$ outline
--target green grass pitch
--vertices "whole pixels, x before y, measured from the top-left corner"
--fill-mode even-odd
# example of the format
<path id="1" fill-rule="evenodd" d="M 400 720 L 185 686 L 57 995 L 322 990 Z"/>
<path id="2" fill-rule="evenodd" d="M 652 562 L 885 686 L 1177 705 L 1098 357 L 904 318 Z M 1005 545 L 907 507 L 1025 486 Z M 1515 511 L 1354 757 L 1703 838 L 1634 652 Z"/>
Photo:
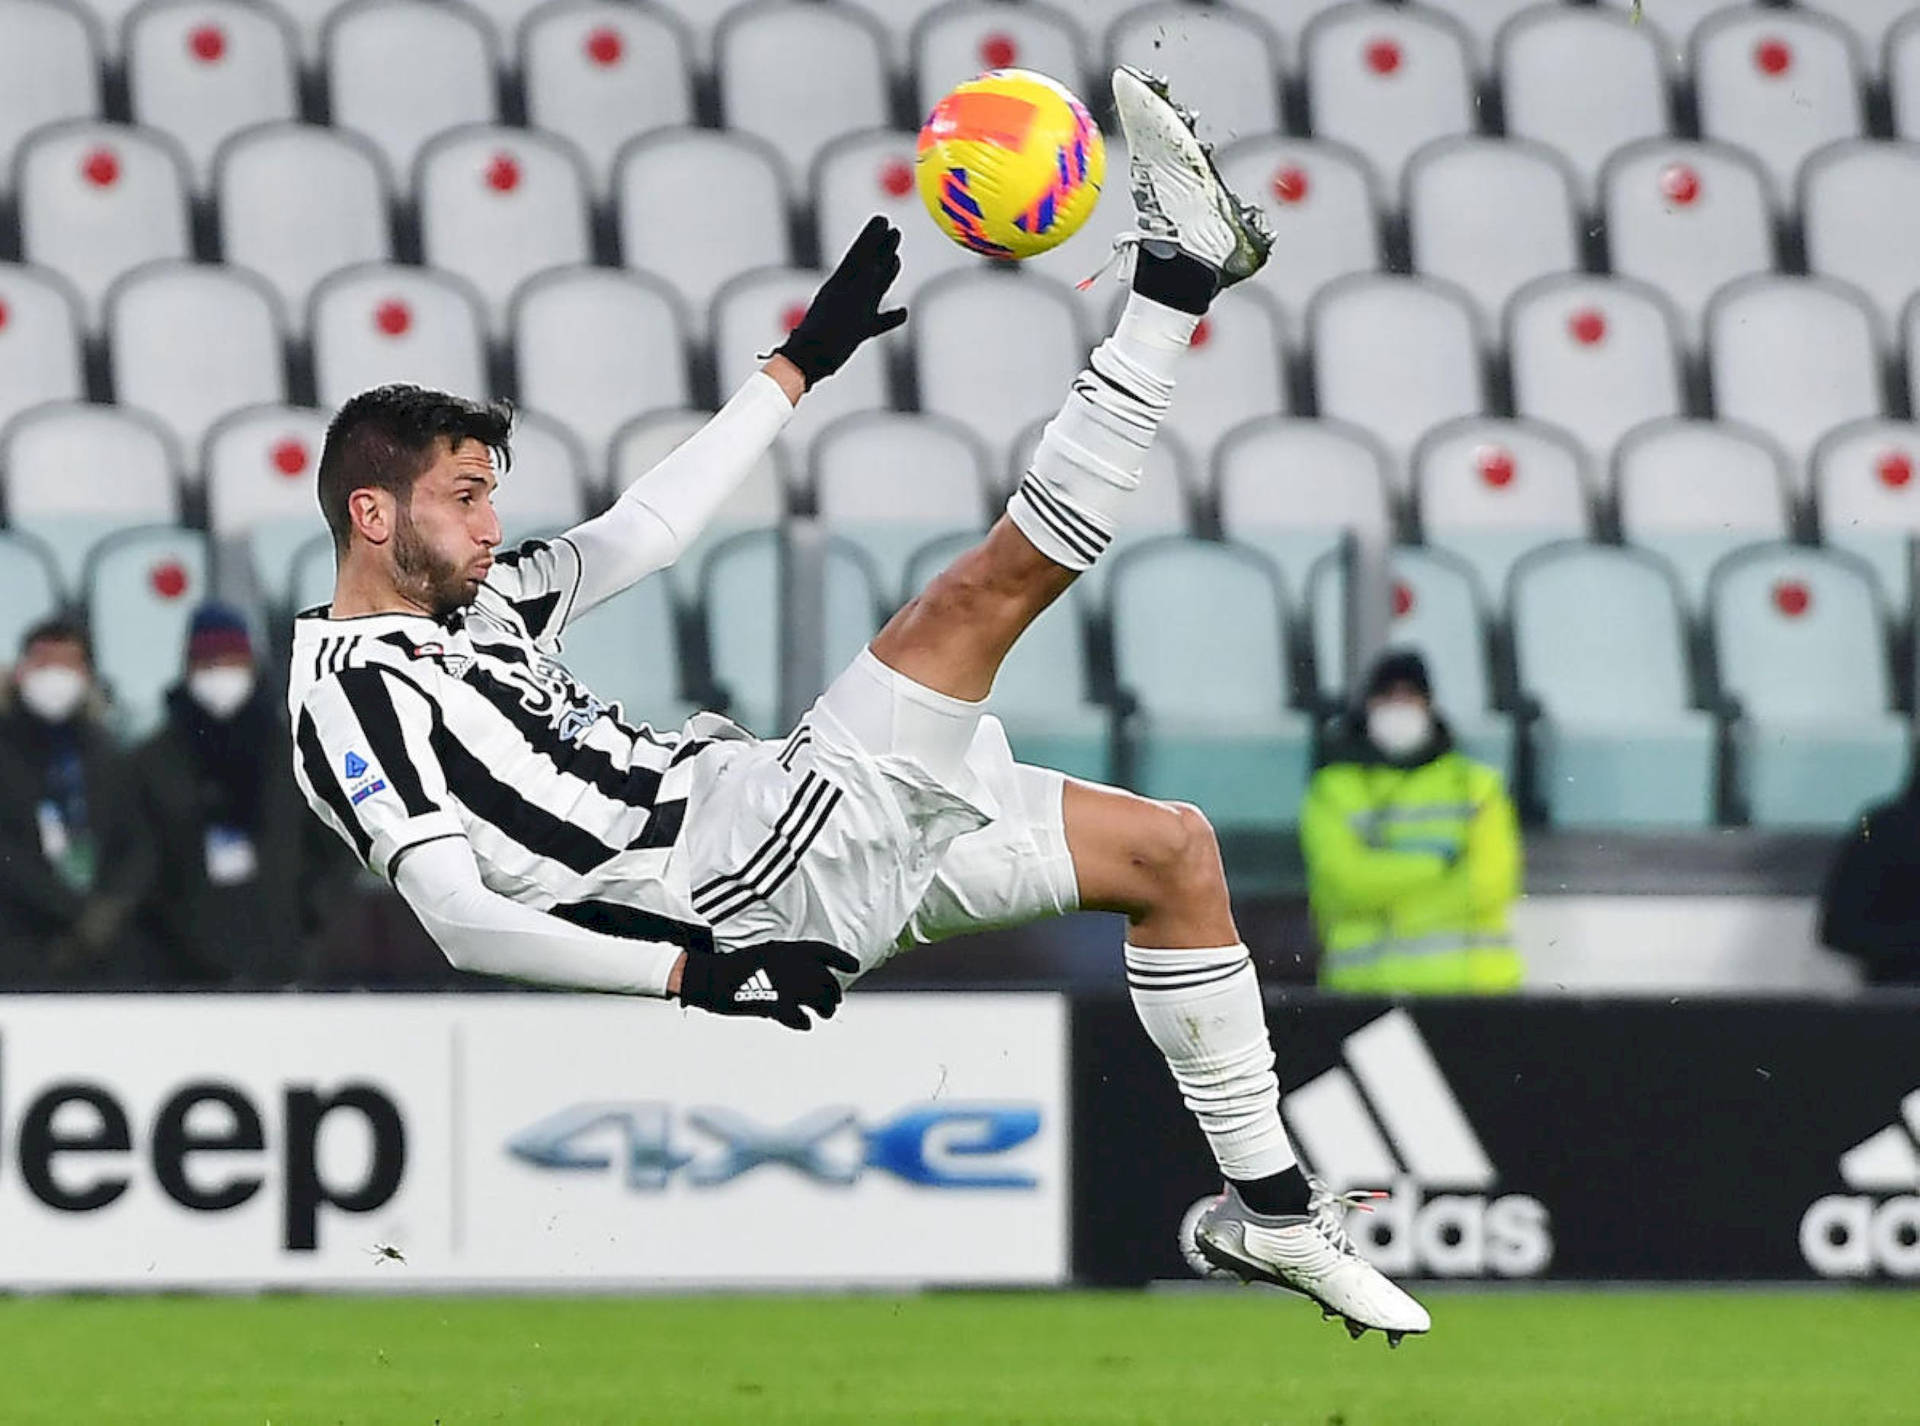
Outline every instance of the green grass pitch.
<path id="1" fill-rule="evenodd" d="M 1582 1426 L 1586 1423 L 1783 1423 L 1844 1426 L 1920 1421 L 1920 1293 L 1645 1293 L 1433 1294 L 1436 1334 L 1390 1353 L 1375 1334 L 1357 1344 L 1299 1300 L 1253 1291 L 1234 1293 L 543 1299 L 341 1298 L 0 1299 L 0 1421 L 9 1426 L 173 1426 L 524 1422 L 571 1426 L 605 1423 L 1103 1423 L 1178 1423 L 1183 1426 Z"/>

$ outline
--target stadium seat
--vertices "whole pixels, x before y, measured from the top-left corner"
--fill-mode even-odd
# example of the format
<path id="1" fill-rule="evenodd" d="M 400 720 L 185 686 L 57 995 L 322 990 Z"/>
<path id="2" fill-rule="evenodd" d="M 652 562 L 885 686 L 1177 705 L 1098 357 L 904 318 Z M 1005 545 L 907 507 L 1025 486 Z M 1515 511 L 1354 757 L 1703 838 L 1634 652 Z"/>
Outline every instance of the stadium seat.
<path id="1" fill-rule="evenodd" d="M 327 531 L 316 498 L 317 470 L 327 426 L 327 415 L 313 409 L 270 406 L 235 413 L 216 426 L 206 440 L 203 461 L 209 531 L 217 542 L 245 541 L 257 589 L 266 601 L 280 607 L 292 601 L 295 559 L 304 546 Z"/>
<path id="2" fill-rule="evenodd" d="M 1180 368 L 1178 389 L 1162 429 L 1177 436 L 1204 470 L 1221 438 L 1231 429 L 1252 417 L 1284 414 L 1289 408 L 1285 332 L 1277 304 L 1264 292 L 1249 284 L 1221 293 L 1196 329 L 1189 351 Z"/>
<path id="3" fill-rule="evenodd" d="M 928 283 L 920 295 L 910 330 L 921 409 L 943 414 L 970 426 L 984 439 L 996 463 L 1008 460 L 1015 440 L 1028 425 L 1055 413 L 1083 364 L 1088 349 L 1072 297 L 1058 285 L 1030 274 L 983 270 L 952 273 Z"/>
<path id="4" fill-rule="evenodd" d="M 1899 21 L 1915 13 L 1914 0 L 1796 0 L 1797 8 L 1820 13 L 1844 27 L 1852 38 L 1857 55 L 1869 73 L 1877 75 L 1890 37 Z"/>
<path id="5" fill-rule="evenodd" d="M 524 26 L 545 0 L 463 0 L 471 9 L 486 21 L 491 31 L 496 53 L 502 56 L 514 55 Z"/>
<path id="6" fill-rule="evenodd" d="M 1674 304 L 1690 346 L 1700 343 L 1706 306 L 1716 291 L 1738 278 L 1774 268 L 1774 239 L 1763 174 L 1749 157 L 1722 146 L 1657 139 L 1628 147 L 1607 164 L 1603 178 L 1605 218 L 1612 272 L 1648 283 Z"/>
<path id="7" fill-rule="evenodd" d="M 0 33 L 7 37 L 0 49 L 0 193 L 12 189 L 15 157 L 27 136 L 44 125 L 99 117 L 102 107 L 101 68 L 93 32 L 80 12 L 56 0 L 0 0 Z"/>
<path id="8" fill-rule="evenodd" d="M 1514 728 L 1510 717 L 1494 708 L 1483 596 L 1470 569 L 1444 551 L 1402 546 L 1393 550 L 1390 559 L 1390 597 L 1386 647 L 1413 649 L 1423 656 L 1433 682 L 1435 707 L 1466 754 L 1513 776 Z M 1318 561 L 1310 574 L 1310 607 L 1319 695 L 1328 706 L 1351 703 L 1347 666 L 1347 568 L 1336 552 Z"/>
<path id="9" fill-rule="evenodd" d="M 1804 492 L 1806 464 L 1815 444 L 1828 432 L 1852 420 L 1882 414 L 1883 396 L 1876 323 L 1862 301 L 1848 289 L 1825 279 L 1762 276 L 1739 280 L 1714 299 L 1708 314 L 1709 371 L 1716 415 L 1749 424 L 1775 439 L 1786 451 L 1797 488 Z"/>
<path id="10" fill-rule="evenodd" d="M 100 54 L 110 64 L 120 62 L 126 19 L 142 0 L 75 0 L 69 7 L 87 16 Z"/>
<path id="11" fill-rule="evenodd" d="M 713 64 L 714 38 L 720 22 L 732 10 L 748 0 L 649 0 L 653 5 L 671 15 L 689 35 L 695 65 L 698 71 L 710 72 Z"/>
<path id="12" fill-rule="evenodd" d="M 184 160 L 165 137 L 121 125 L 80 122 L 43 128 L 22 147 L 17 170 L 22 250 L 26 260 L 52 268 L 70 281 L 80 294 L 88 323 L 98 323 L 108 288 L 122 275 L 147 262 L 190 255 L 189 224 Z"/>
<path id="13" fill-rule="evenodd" d="M 1198 132 L 1204 141 L 1219 145 L 1243 138 L 1271 134 L 1283 129 L 1279 89 L 1282 56 L 1272 34 L 1259 19 L 1220 7 L 1199 8 L 1180 0 L 1160 0 L 1129 11 L 1109 30 L 1107 53 L 1113 65 L 1130 64 L 1169 79 L 1175 97 L 1198 113 Z"/>
<path id="14" fill-rule="evenodd" d="M 67 403 L 41 406 L 10 423 L 0 443 L 0 470 L 3 474 L 9 525 L 44 542 L 67 589 L 83 588 L 82 571 L 88 552 L 105 537 L 136 525 L 177 521 L 181 507 L 177 454 L 165 430 L 150 418 L 124 408 Z"/>
<path id="15" fill-rule="evenodd" d="M 790 263 L 786 191 L 777 154 L 764 143 L 746 135 L 694 129 L 664 131 L 638 139 L 623 149 L 616 168 L 616 206 L 625 265 L 652 272 L 674 285 L 697 320 L 703 320 L 717 291 L 731 278 L 761 267 Z"/>
<path id="16" fill-rule="evenodd" d="M 1097 53 L 1101 39 L 1111 32 L 1120 19 L 1139 4 L 1142 0 L 1042 0 L 1071 19 L 1094 46 Z"/>
<path id="17" fill-rule="evenodd" d="M 609 193 L 618 150 L 630 139 L 659 130 L 687 125 L 694 121 L 693 79 L 690 63 L 690 42 L 684 28 L 657 10 L 604 0 L 564 0 L 539 7 L 521 32 L 519 52 L 529 123 L 568 141 L 586 160 L 596 192 Z"/>
<path id="18" fill-rule="evenodd" d="M 512 436 L 512 462 L 509 470 L 501 473 L 493 501 L 503 531 L 504 543 L 509 546 L 528 538 L 558 533 L 581 522 L 587 515 L 586 482 L 587 461 L 578 441 L 560 425 L 537 413 L 525 410 L 517 411 Z"/>
<path id="19" fill-rule="evenodd" d="M 1540 0 L 1447 0 L 1441 8 L 1460 26 L 1472 44 L 1475 57 L 1483 71 L 1493 74 L 1502 33 L 1511 21 L 1538 4 Z"/>
<path id="20" fill-rule="evenodd" d="M 1452 418 L 1480 413 L 1486 404 L 1479 333 L 1472 310 L 1464 296 L 1429 280 L 1389 275 L 1359 275 L 1340 279 L 1326 288 L 1311 308 L 1310 325 L 1319 413 L 1352 422 L 1381 440 L 1393 459 L 1395 487 L 1405 491 L 1413 448 L 1427 432 Z"/>
<path id="21" fill-rule="evenodd" d="M 1277 566 L 1293 605 L 1306 607 L 1308 575 L 1321 558 L 1337 548 L 1348 531 L 1356 531 L 1384 544 L 1391 531 L 1389 456 L 1365 433 L 1334 420 L 1256 418 L 1234 429 L 1220 444 L 1213 459 L 1214 496 L 1223 537 L 1258 550 Z"/>
<path id="22" fill-rule="evenodd" d="M 1292 826 L 1306 786 L 1311 721 L 1292 704 L 1286 600 L 1277 575 L 1254 551 L 1173 536 L 1137 546 L 1115 561 L 1109 585 L 1115 676 L 1131 710 L 1126 725 L 1130 786 L 1145 795 L 1194 802 L 1223 830 Z"/>
<path id="23" fill-rule="evenodd" d="M 915 181 L 915 136 L 896 130 L 877 130 L 845 137 L 827 146 L 816 165 L 812 189 L 818 225 L 818 248 L 823 264 L 834 265 L 875 213 L 887 217 L 901 232 L 901 273 L 891 291 L 890 301 L 909 302 L 926 279 L 961 268 L 979 266 L 980 260 L 949 239 L 928 219 Z"/>
<path id="24" fill-rule="evenodd" d="M 1580 452 L 1569 438 L 1552 428 L 1528 422 L 1469 418 L 1439 428 L 1422 441 L 1415 454 L 1415 486 L 1420 527 L 1428 545 L 1452 552 L 1474 570 L 1483 588 L 1498 597 L 1514 564 L 1527 553 L 1556 541 L 1585 538 L 1591 526 L 1589 492 L 1592 482 Z"/>
<path id="25" fill-rule="evenodd" d="M 0 431 L 18 414 L 42 402 L 76 400 L 85 393 L 78 299 L 64 282 L 49 271 L 0 262 Z"/>
<path id="26" fill-rule="evenodd" d="M 397 182 L 410 189 L 415 161 L 426 144 L 436 136 L 462 126 L 496 122 L 495 57 L 491 34 L 484 20 L 467 7 L 444 0 L 357 0 L 338 11 L 328 23 L 325 46 L 332 124 L 360 133 L 380 150 Z"/>
<path id="27" fill-rule="evenodd" d="M 1885 51 L 1887 80 L 1895 136 L 1910 141 L 1920 141 L 1920 15 L 1911 15 L 1896 25 L 1889 35 Z"/>
<path id="28" fill-rule="evenodd" d="M 1267 262 L 1251 283 L 1278 298 L 1290 323 L 1303 328 L 1311 299 L 1328 282 L 1351 273 L 1372 271 L 1382 266 L 1377 194 L 1365 159 L 1328 141 L 1272 136 L 1241 141 L 1223 149 L 1216 158 L 1222 175 L 1235 192 L 1261 208 L 1275 232 L 1275 248 L 1285 259 Z"/>
<path id="29" fill-rule="evenodd" d="M 173 433 L 183 452 L 196 453 L 210 428 L 223 417 L 245 407 L 283 402 L 287 393 L 282 324 L 273 295 L 263 281 L 233 269 L 165 261 L 138 269 L 116 285 L 109 296 L 106 321 L 114 392 L 119 402 L 155 416 Z"/>
<path id="30" fill-rule="evenodd" d="M 1730 730 L 1740 799 L 1755 824 L 1838 828 L 1854 822 L 1866 807 L 1895 793 L 1907 774 L 1910 732 L 1906 719 L 1893 710 L 1882 610 L 1869 572 L 1844 555 L 1778 544 L 1733 556 L 1716 573 L 1710 590 L 1712 633 L 1721 690 L 1737 702 L 1738 714 Z"/>
<path id="31" fill-rule="evenodd" d="M 161 719 L 165 691 L 179 680 L 192 612 L 213 595 L 205 536 L 197 531 L 160 526 L 128 530 L 107 540 L 88 562 L 86 599 L 95 667 L 111 698 L 113 726 L 127 742 L 141 738 Z"/>
<path id="32" fill-rule="evenodd" d="M 1606 159 L 1629 143 L 1666 135 L 1671 125 L 1668 74 L 1654 32 L 1623 15 L 1605 10 L 1542 6 L 1513 21 L 1500 39 L 1500 70 L 1506 133 L 1550 146 L 1568 163 L 1579 180 L 1584 201 L 1593 204 Z"/>
<path id="33" fill-rule="evenodd" d="M 1281 43 L 1282 51 L 1290 66 L 1301 51 L 1306 28 L 1315 18 L 1338 5 L 1342 0 L 1215 0 L 1228 8 L 1248 14 L 1262 21 Z"/>
<path id="34" fill-rule="evenodd" d="M 323 68 L 326 30 L 331 19 L 351 0 L 271 0 L 271 6 L 289 24 L 296 43 L 299 63 L 308 70 L 318 72 Z"/>
<path id="35" fill-rule="evenodd" d="M 410 382 L 476 398 L 488 393 L 479 297 L 451 276 L 408 267 L 372 263 L 334 275 L 317 288 L 309 311 L 315 379 L 320 404 L 330 408 L 371 387 L 392 382 Z"/>
<path id="36" fill-rule="evenodd" d="M 1016 758 L 1079 778 L 1110 784 L 1114 777 L 1111 712 L 1095 701 L 1089 674 L 1086 633 L 1091 596 L 1085 583 L 1077 583 L 1022 633 L 997 672 L 987 710 L 1002 721 Z M 907 568 L 906 593 L 917 594 L 931 579 L 980 538 L 976 531 L 940 538 L 917 552 Z"/>
<path id="37" fill-rule="evenodd" d="M 0 531 L 0 660 L 10 667 L 28 630 L 57 613 L 66 602 L 52 558 L 38 541 L 18 531 Z"/>
<path id="38" fill-rule="evenodd" d="M 868 16 L 837 4 L 782 0 L 761 0 L 729 12 L 716 33 L 716 74 L 724 126 L 763 138 L 779 153 L 793 182 L 802 181 L 827 143 L 849 133 L 885 126 L 889 122 L 888 68 L 882 31 Z"/>
<path id="39" fill-rule="evenodd" d="M 294 120 L 298 111 L 295 47 L 293 32 L 271 9 L 241 0 L 148 0 L 129 18 L 126 35 L 127 82 L 132 116 L 138 124 L 170 134 L 187 157 L 197 188 L 210 188 L 215 152 L 226 139 L 245 129 L 265 123 Z"/>
<path id="40" fill-rule="evenodd" d="M 1683 374 L 1678 352 L 1679 322 L 1657 292 L 1631 279 L 1574 275 L 1547 277 L 1522 289 L 1508 306 L 1507 333 L 1516 414 L 1551 423 L 1579 439 L 1595 470 L 1605 470 L 1621 437 L 1644 421 L 1680 415 L 1684 407 Z"/>
<path id="41" fill-rule="evenodd" d="M 1710 716 L 1694 707 L 1681 611 L 1671 577 L 1654 557 L 1633 550 L 1575 544 L 1536 553 L 1516 567 L 1508 590 L 1517 686 L 1541 713 L 1528 730 L 1534 751 L 1535 789 L 1553 823 L 1572 827 L 1704 826 L 1714 811 L 1714 727 Z"/>
<path id="42" fill-rule="evenodd" d="M 1920 534 L 1920 429 L 1911 424 L 1874 420 L 1845 425 L 1822 440 L 1811 462 L 1822 543 L 1848 553 L 1871 567 L 1879 581 L 1883 601 L 1899 621 L 1908 622 L 1914 615 L 1913 559 L 1915 534 Z"/>
<path id="43" fill-rule="evenodd" d="M 1867 294 L 1887 321 L 1894 321 L 1920 287 L 1920 252 L 1911 238 L 1920 228 L 1920 147 L 1877 141 L 1845 141 L 1821 150 L 1802 167 L 1801 202 L 1808 266 L 1814 274 L 1840 279 Z"/>
<path id="44" fill-rule="evenodd" d="M 1661 38 L 1668 61 L 1677 67 L 1684 67 L 1688 60 L 1692 38 L 1702 22 L 1712 16 L 1736 8 L 1747 8 L 1745 0 L 1659 0 L 1648 6 L 1644 0 L 1598 0 L 1602 6 L 1627 13 L 1631 20 L 1635 8 L 1640 12 L 1636 21 Z"/>
<path id="45" fill-rule="evenodd" d="M 1833 141 L 1860 136 L 1864 125 L 1861 81 L 1850 38 L 1843 27 L 1822 15 L 1772 12 L 1746 6 L 1702 23 L 1694 37 L 1694 78 L 1702 136 L 1747 148 L 1770 175 L 1774 203 L 1786 209 L 1794 199 L 1800 165 L 1812 152 Z"/>
<path id="46" fill-rule="evenodd" d="M 914 33 L 927 15 L 942 5 L 943 0 L 838 0 L 843 6 L 861 12 L 884 34 L 889 55 L 896 68 L 906 71 L 913 49 Z"/>
<path id="47" fill-rule="evenodd" d="M 549 272 L 521 287 L 512 307 L 512 343 L 520 402 L 561 422 L 581 441 L 595 472 L 605 472 L 614 435 L 633 417 L 650 410 L 685 407 L 690 398 L 685 321 L 677 295 L 666 283 L 642 274 L 588 266 Z"/>
<path id="48" fill-rule="evenodd" d="M 673 600 L 667 580 L 646 579 L 569 622 L 562 635 L 561 660 L 572 674 L 602 700 L 618 703 L 623 721 L 630 726 L 644 723 L 661 730 L 678 728 L 697 708 L 685 698 Z"/>
<path id="49" fill-rule="evenodd" d="M 1452 282 L 1474 299 L 1491 331 L 1498 328 L 1507 301 L 1519 288 L 1540 277 L 1577 270 L 1580 262 L 1572 180 L 1549 149 L 1520 141 L 1470 138 L 1438 141 L 1422 149 L 1407 165 L 1405 189 L 1411 251 L 1416 271 Z"/>
<path id="50" fill-rule="evenodd" d="M 950 0 L 923 15 L 912 37 L 913 60 L 910 71 L 915 79 L 915 117 L 925 116 L 952 87 L 990 69 L 1017 67 L 1052 75 L 1081 95 L 1099 95 L 1089 80 L 1093 67 L 1088 61 L 1085 39 L 1073 21 L 1053 7 L 1021 3 L 1017 0 Z"/>
<path id="51" fill-rule="evenodd" d="M 331 535 L 322 533 L 313 537 L 301 546 L 293 560 L 290 607 L 297 613 L 329 605 L 335 588 L 335 556 Z"/>
<path id="52" fill-rule="evenodd" d="M 358 264 L 387 261 L 392 254 L 387 181 L 378 153 L 365 141 L 345 132 L 307 124 L 273 124 L 245 132 L 224 145 L 216 162 L 215 186 L 224 261 L 257 273 L 277 292 L 289 319 L 303 326 L 314 288 L 328 275 Z"/>
<path id="53" fill-rule="evenodd" d="M 1392 195 L 1397 197 L 1402 169 L 1414 152 L 1432 139 L 1470 134 L 1476 130 L 1473 76 L 1467 37 L 1457 23 L 1435 10 L 1354 3 L 1328 11 L 1309 26 L 1304 39 L 1304 66 L 1313 135 L 1345 142 L 1367 158 Z"/>
<path id="54" fill-rule="evenodd" d="M 495 331 L 504 329 L 512 296 L 523 282 L 543 272 L 587 263 L 592 257 L 585 175 L 575 155 L 562 141 L 520 130 L 482 127 L 447 133 L 424 148 L 417 167 L 422 244 L 427 263 L 469 281 L 484 299 Z"/>
<path id="55" fill-rule="evenodd" d="M 864 551 L 886 593 L 903 589 L 909 561 L 917 550 L 956 531 L 978 537 L 987 525 L 994 492 L 987 454 L 969 431 L 941 417 L 874 411 L 845 416 L 823 431 L 812 448 L 810 480 L 815 508 L 823 525 Z"/>
<path id="56" fill-rule="evenodd" d="M 1615 470 L 1615 491 L 1622 538 L 1663 558 L 1674 573 L 1691 614 L 1703 613 L 1709 575 L 1722 558 L 1745 545 L 1785 539 L 1789 533 L 1791 492 L 1782 455 L 1761 437 L 1725 423 L 1666 419 L 1636 430 L 1621 443 Z"/>
<path id="57" fill-rule="evenodd" d="M 712 327 L 716 365 L 723 394 L 729 394 L 759 368 L 761 355 L 779 345 L 802 317 L 826 274 L 804 270 L 770 269 L 740 277 L 723 288 L 713 304 Z M 885 344 L 858 352 L 832 379 L 811 390 L 781 434 L 780 441 L 802 463 L 813 440 L 825 426 L 851 412 L 888 409 L 889 389 Z"/>

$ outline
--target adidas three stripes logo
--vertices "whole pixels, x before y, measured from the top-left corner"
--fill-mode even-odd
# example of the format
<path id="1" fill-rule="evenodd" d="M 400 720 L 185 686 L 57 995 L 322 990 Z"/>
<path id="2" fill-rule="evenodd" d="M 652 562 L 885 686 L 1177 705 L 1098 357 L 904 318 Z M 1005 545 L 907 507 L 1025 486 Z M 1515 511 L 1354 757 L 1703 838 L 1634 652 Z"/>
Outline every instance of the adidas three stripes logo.
<path id="1" fill-rule="evenodd" d="M 692 892 L 693 909 L 710 924 L 716 924 L 759 900 L 764 900 L 796 870 L 803 855 L 814 842 L 843 797 L 842 791 L 810 771 L 801 781 L 787 807 L 765 841 L 740 868 L 707 881 Z"/>

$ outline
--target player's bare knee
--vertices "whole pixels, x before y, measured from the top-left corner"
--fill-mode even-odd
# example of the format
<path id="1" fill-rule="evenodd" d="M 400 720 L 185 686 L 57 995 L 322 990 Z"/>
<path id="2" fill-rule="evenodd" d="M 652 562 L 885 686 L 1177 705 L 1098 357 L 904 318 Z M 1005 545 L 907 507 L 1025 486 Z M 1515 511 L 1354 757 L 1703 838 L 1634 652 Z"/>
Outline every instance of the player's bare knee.
<path id="1" fill-rule="evenodd" d="M 1156 901 L 1205 895 L 1224 884 L 1217 838 L 1209 821 L 1199 808 L 1187 803 L 1160 802 L 1151 804 L 1151 811 L 1139 821 L 1132 859 L 1154 892 Z"/>

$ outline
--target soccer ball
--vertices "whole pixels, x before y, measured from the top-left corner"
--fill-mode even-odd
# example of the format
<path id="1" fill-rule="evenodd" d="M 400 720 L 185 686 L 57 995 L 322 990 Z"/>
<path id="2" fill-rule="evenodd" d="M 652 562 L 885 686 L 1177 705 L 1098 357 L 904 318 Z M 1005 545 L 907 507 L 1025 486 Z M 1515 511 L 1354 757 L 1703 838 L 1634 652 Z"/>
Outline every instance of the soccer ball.
<path id="1" fill-rule="evenodd" d="M 1034 72 L 1013 69 L 993 71 L 956 87 L 936 105 L 918 138 L 916 166 L 918 189 L 935 223 L 955 242 L 984 256 L 1016 259 L 1034 256 L 1061 244 L 1084 224 L 1098 201 L 1105 174 L 1105 145 L 1099 129 L 1080 100 L 1059 83 Z"/>

